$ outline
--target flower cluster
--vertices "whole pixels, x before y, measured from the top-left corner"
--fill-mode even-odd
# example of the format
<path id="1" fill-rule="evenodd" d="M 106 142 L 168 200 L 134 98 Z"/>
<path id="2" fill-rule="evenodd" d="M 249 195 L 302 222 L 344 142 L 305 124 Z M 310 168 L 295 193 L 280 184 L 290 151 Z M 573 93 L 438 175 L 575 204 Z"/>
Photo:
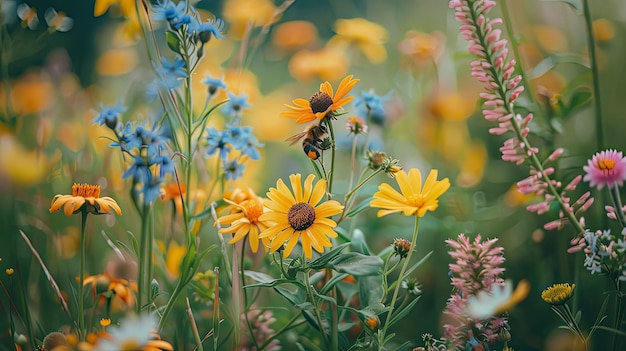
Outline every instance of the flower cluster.
<path id="1" fill-rule="evenodd" d="M 507 318 L 500 316 L 481 318 L 472 318 L 467 311 L 468 299 L 482 291 L 491 291 L 494 286 L 504 286 L 502 275 L 505 269 L 501 267 L 504 261 L 503 248 L 495 245 L 498 239 L 491 239 L 483 241 L 480 234 L 472 241 L 463 234 L 459 234 L 457 240 L 445 240 L 450 248 L 449 254 L 456 261 L 449 265 L 451 276 L 451 283 L 455 289 L 448 301 L 445 313 L 451 320 L 444 325 L 444 340 L 458 349 L 462 349 L 466 344 L 477 340 L 481 343 L 490 344 L 498 340 L 501 329 L 507 328 Z"/>
<path id="2" fill-rule="evenodd" d="M 209 156 L 217 153 L 222 164 L 226 180 L 235 180 L 241 177 L 244 169 L 244 163 L 247 159 L 258 160 L 262 157 L 258 149 L 263 146 L 254 135 L 251 127 L 243 127 L 236 125 L 227 124 L 226 129 L 221 130 L 211 127 L 207 128 L 206 144 L 207 144 L 206 152 Z"/>
<path id="3" fill-rule="evenodd" d="M 571 243 L 572 247 L 567 251 L 571 253 L 583 251 L 585 255 L 584 265 L 592 274 L 597 273 L 608 273 L 612 279 L 616 279 L 620 281 L 626 281 L 626 239 L 623 234 L 617 235 L 612 234 L 610 229 L 608 230 L 586 231 L 584 236 L 574 238 Z"/>

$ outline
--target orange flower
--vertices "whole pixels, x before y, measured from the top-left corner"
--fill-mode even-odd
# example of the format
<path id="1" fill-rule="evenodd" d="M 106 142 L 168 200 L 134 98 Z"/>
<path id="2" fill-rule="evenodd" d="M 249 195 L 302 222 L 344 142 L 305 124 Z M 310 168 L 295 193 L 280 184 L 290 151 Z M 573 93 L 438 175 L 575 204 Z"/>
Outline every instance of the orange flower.
<path id="1" fill-rule="evenodd" d="M 257 252 L 259 244 L 259 233 L 268 228 L 272 224 L 266 221 L 261 221 L 259 217 L 266 211 L 263 205 L 263 198 L 254 196 L 254 198 L 237 203 L 224 199 L 227 203 L 231 204 L 236 211 L 223 216 L 218 219 L 219 225 L 231 225 L 228 227 L 219 228 L 219 234 L 232 234 L 235 236 L 227 243 L 232 244 L 248 236 L 251 249 L 253 253 Z M 263 245 L 266 251 L 271 243 L 269 238 L 263 238 Z"/>
<path id="2" fill-rule="evenodd" d="M 325 80 L 335 80 L 345 75 L 348 69 L 349 61 L 344 50 L 339 50 L 327 47 L 315 51 L 307 50 L 303 50 L 299 51 L 293 55 L 289 62 L 289 71 L 292 76 L 300 81 L 306 82 L 315 78 L 319 78 Z"/>
<path id="3" fill-rule="evenodd" d="M 299 98 L 292 101 L 295 106 L 289 105 L 285 105 L 293 111 L 282 112 L 280 116 L 295 119 L 298 124 L 311 122 L 317 120 L 321 121 L 325 118 L 335 118 L 335 112 L 354 99 L 354 96 L 346 96 L 360 79 L 353 79 L 353 75 L 347 75 L 340 83 L 335 94 L 331 85 L 328 80 L 320 85 L 320 91 L 316 93 L 308 100 Z"/>
<path id="4" fill-rule="evenodd" d="M 112 208 L 118 215 L 122 214 L 120 207 L 114 199 L 110 197 L 106 197 L 100 198 L 100 185 L 78 184 L 74 184 L 72 187 L 72 195 L 55 195 L 51 202 L 50 213 L 58 212 L 64 206 L 64 214 L 68 217 L 81 211 L 82 210 L 94 214 L 100 214 L 109 213 Z"/>
<path id="5" fill-rule="evenodd" d="M 93 298 L 97 299 L 100 304 L 106 300 L 106 298 L 103 294 L 109 292 L 113 293 L 112 297 L 119 298 L 126 306 L 131 307 L 135 305 L 135 296 L 133 291 L 136 290 L 136 284 L 131 283 L 125 279 L 114 278 L 111 274 L 105 272 L 101 274 L 89 276 L 84 279 L 83 286 L 91 284 L 92 288 L 91 287 Z"/>
<path id="6" fill-rule="evenodd" d="M 337 35 L 332 38 L 328 45 L 332 46 L 336 45 L 346 48 L 353 44 L 365 55 L 369 62 L 377 64 L 385 61 L 387 57 L 387 53 L 384 45 L 388 36 L 387 30 L 382 26 L 378 24 L 362 18 L 354 18 L 350 19 L 338 19 L 334 25 Z"/>
<path id="7" fill-rule="evenodd" d="M 272 40 L 273 45 L 284 50 L 290 51 L 309 46 L 317 41 L 317 30 L 314 24 L 308 21 L 289 21 L 276 26 L 273 31 Z"/>

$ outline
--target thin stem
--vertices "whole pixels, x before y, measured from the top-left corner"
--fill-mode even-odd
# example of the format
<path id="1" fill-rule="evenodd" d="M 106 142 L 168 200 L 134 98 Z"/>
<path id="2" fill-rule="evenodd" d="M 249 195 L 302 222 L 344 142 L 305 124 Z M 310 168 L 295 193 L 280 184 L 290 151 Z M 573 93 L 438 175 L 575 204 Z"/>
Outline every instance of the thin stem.
<path id="1" fill-rule="evenodd" d="M 326 124 L 328 128 L 332 142 L 331 157 L 331 166 L 330 173 L 328 177 L 328 193 L 332 195 L 332 190 L 335 166 L 336 146 L 333 126 L 330 120 L 326 120 Z"/>
<path id="2" fill-rule="evenodd" d="M 157 331 L 160 332 L 162 329 L 168 316 L 172 309 L 182 289 L 182 288 L 181 280 L 178 281 L 176 286 L 169 299 L 161 316 L 157 327 Z M 217 303 L 219 302 L 214 302 Z"/>
<path id="3" fill-rule="evenodd" d="M 383 326 L 380 341 L 378 346 L 379 350 L 383 350 L 385 346 L 381 343 L 384 343 L 386 332 L 394 310 L 394 306 L 396 302 L 400 288 L 401 284 L 396 284 L 385 322 Z M 415 216 L 415 223 L 414 230 L 411 242 L 411 247 L 403 264 L 399 274 L 398 280 L 401 281 L 402 280 L 407 269 L 413 252 L 415 250 L 417 237 L 419 228 L 419 217 Z"/>
<path id="4" fill-rule="evenodd" d="M 358 135 L 356 134 L 355 133 L 352 141 L 351 152 L 351 162 L 349 180 L 349 184 L 348 189 L 352 188 L 355 172 L 356 171 L 355 166 L 356 153 L 357 139 Z"/>
<path id="5" fill-rule="evenodd" d="M 616 217 L 621 227 L 624 228 L 626 225 L 626 219 L 624 213 L 620 195 L 618 185 L 613 185 L 615 186 L 609 187 L 610 194 L 614 205 Z"/>
<path id="6" fill-rule="evenodd" d="M 595 41 L 593 35 L 593 31 L 592 22 L 588 0 L 583 0 L 583 15 L 585 20 L 587 39 L 587 43 L 591 68 L 593 81 L 593 88 L 595 100 L 595 114 L 597 146 L 600 150 L 604 148 L 604 136 L 602 116 L 601 97 L 600 91 L 599 74 L 595 51 Z"/>
<path id="7" fill-rule="evenodd" d="M 148 296 L 150 289 L 150 283 L 149 268 L 152 263 L 152 242 L 150 236 L 149 223 L 149 204 L 144 204 L 141 213 L 141 238 L 139 263 L 138 284 L 138 298 L 137 311 L 141 312 L 142 308 L 148 303 Z"/>
<path id="8" fill-rule="evenodd" d="M 616 314 L 613 327 L 617 330 L 620 330 L 623 316 L 623 309 L 622 302 L 624 295 L 621 291 L 619 285 L 619 280 L 616 284 L 617 291 L 616 296 Z M 611 350 L 616 351 L 618 350 L 619 342 L 619 333 L 613 333 L 612 340 L 612 345 Z"/>
<path id="9" fill-rule="evenodd" d="M 88 213 L 84 207 L 81 213 L 81 225 L 80 244 L 79 285 L 78 293 L 79 333 L 80 340 L 84 340 L 86 336 L 85 331 L 84 308 L 84 276 L 86 256 L 86 239 L 85 241 L 86 223 Z"/>
<path id="10" fill-rule="evenodd" d="M 304 272 L 304 277 L 307 294 L 308 298 L 313 306 L 313 309 L 316 320 L 322 334 L 323 340 L 327 349 L 329 346 L 329 341 L 326 334 L 322 321 L 319 309 L 317 305 L 317 302 L 314 296 L 311 285 L 309 279 L 309 272 Z"/>
<path id="11" fill-rule="evenodd" d="M 198 329 L 193 316 L 193 313 L 190 306 L 189 300 L 190 299 L 186 298 L 187 312 L 189 319 L 191 327 L 191 330 L 194 337 L 194 339 L 196 346 L 196 350 L 201 351 L 203 351 L 202 341 L 199 335 Z"/>

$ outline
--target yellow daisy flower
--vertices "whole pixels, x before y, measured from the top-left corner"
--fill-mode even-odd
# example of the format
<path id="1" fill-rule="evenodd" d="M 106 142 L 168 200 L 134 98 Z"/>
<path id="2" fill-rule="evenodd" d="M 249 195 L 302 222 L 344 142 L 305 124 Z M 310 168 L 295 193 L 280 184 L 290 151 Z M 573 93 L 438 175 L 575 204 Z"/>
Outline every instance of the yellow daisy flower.
<path id="1" fill-rule="evenodd" d="M 403 169 L 395 173 L 395 179 L 397 180 L 401 193 L 392 188 L 389 184 L 384 183 L 379 186 L 379 191 L 374 194 L 374 199 L 370 203 L 370 207 L 383 208 L 377 212 L 377 216 L 381 217 L 392 213 L 401 212 L 406 216 L 415 215 L 419 217 L 423 217 L 427 211 L 433 211 L 437 209 L 438 205 L 438 197 L 442 195 L 450 186 L 449 178 L 445 178 L 440 181 L 436 180 L 438 174 L 438 170 L 431 170 L 422 188 L 422 176 L 418 168 L 411 168 L 407 174 Z"/>
<path id="2" fill-rule="evenodd" d="M 572 297 L 575 286 L 575 284 L 570 285 L 569 283 L 562 283 L 558 284 L 554 284 L 541 292 L 541 298 L 546 302 L 553 305 L 563 305 Z"/>
<path id="3" fill-rule="evenodd" d="M 295 119 L 298 124 L 306 123 L 317 120 L 321 121 L 325 118 L 335 118 L 335 112 L 354 99 L 354 96 L 346 96 L 360 79 L 353 79 L 353 75 L 347 75 L 340 83 L 335 93 L 331 84 L 327 81 L 320 85 L 320 91 L 314 94 L 309 100 L 298 98 L 293 100 L 294 106 L 290 105 L 285 105 L 293 111 L 282 112 L 280 115 L 284 117 Z"/>
<path id="4" fill-rule="evenodd" d="M 122 214 L 120 207 L 114 199 L 110 197 L 106 197 L 100 198 L 100 185 L 78 184 L 74 184 L 72 187 L 72 195 L 55 195 L 51 202 L 50 213 L 58 212 L 64 206 L 64 214 L 69 217 L 70 216 L 84 210 L 89 213 L 96 214 L 100 214 L 109 213 L 112 208 L 118 215 Z"/>
<path id="5" fill-rule="evenodd" d="M 256 254 L 259 244 L 259 233 L 268 228 L 272 224 L 268 222 L 260 220 L 260 217 L 265 211 L 262 198 L 255 196 L 253 198 L 237 203 L 224 198 L 227 203 L 231 204 L 236 211 L 230 213 L 217 219 L 220 225 L 231 225 L 218 230 L 219 234 L 232 234 L 235 236 L 227 243 L 232 244 L 248 236 L 252 252 Z M 270 239 L 266 237 L 262 239 L 266 251 L 270 244 Z"/>
<path id="6" fill-rule="evenodd" d="M 259 238 L 267 238 L 271 239 L 270 251 L 274 252 L 282 247 L 286 242 L 284 257 L 288 257 L 296 245 L 300 241 L 306 258 L 312 258 L 312 248 L 322 254 L 325 247 L 332 247 L 329 238 L 337 237 L 337 233 L 332 228 L 336 227 L 337 223 L 328 217 L 341 213 L 343 206 L 335 200 L 330 200 L 320 203 L 326 192 L 326 180 L 323 179 L 314 184 L 315 176 L 310 174 L 305 180 L 303 188 L 300 174 L 293 174 L 289 176 L 293 193 L 281 179 L 278 180 L 276 188 L 270 188 L 264 205 L 270 210 L 260 216 L 259 220 L 275 223 L 260 233 Z"/>

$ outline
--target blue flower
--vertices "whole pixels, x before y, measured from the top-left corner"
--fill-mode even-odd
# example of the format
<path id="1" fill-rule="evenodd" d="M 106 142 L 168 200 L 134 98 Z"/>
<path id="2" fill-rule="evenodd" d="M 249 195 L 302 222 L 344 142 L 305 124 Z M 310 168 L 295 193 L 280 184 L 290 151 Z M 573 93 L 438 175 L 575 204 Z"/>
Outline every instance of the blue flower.
<path id="1" fill-rule="evenodd" d="M 235 180 L 241 177 L 243 173 L 244 168 L 245 168 L 243 164 L 238 162 L 235 160 L 228 162 L 229 161 L 224 161 L 223 165 L 224 169 L 224 172 L 226 180 Z"/>
<path id="2" fill-rule="evenodd" d="M 177 78 L 184 78 L 188 76 L 187 72 L 183 68 L 185 67 L 185 63 L 180 57 L 176 56 L 173 62 L 171 62 L 164 57 L 161 57 L 161 60 L 163 71 L 167 76 L 173 76 Z"/>
<path id="3" fill-rule="evenodd" d="M 235 150 L 239 150 L 243 147 L 244 143 L 244 134 L 245 132 L 243 127 L 227 124 L 227 129 L 225 133 L 225 141 L 233 146 Z"/>
<path id="4" fill-rule="evenodd" d="M 208 91 L 209 95 L 213 95 L 218 91 L 216 90 L 221 89 L 225 90 L 227 86 L 225 82 L 224 81 L 224 77 L 219 78 L 214 78 L 207 74 L 206 73 L 205 78 L 202 82 L 204 84 L 208 86 Z"/>
<path id="5" fill-rule="evenodd" d="M 207 154 L 212 155 L 219 150 L 219 156 L 222 160 L 226 160 L 229 152 L 230 152 L 230 148 L 227 143 L 227 135 L 226 131 L 219 131 L 214 128 L 207 128 L 208 135 L 207 140 L 208 145 L 207 148 Z"/>
<path id="6" fill-rule="evenodd" d="M 221 112 L 226 115 L 233 117 L 234 120 L 238 119 L 243 109 L 252 107 L 246 102 L 248 98 L 245 94 L 237 95 L 229 92 L 227 95 L 229 100 L 221 109 Z"/>
<path id="7" fill-rule="evenodd" d="M 153 17 L 156 20 L 165 20 L 169 21 L 174 19 L 178 16 L 180 12 L 184 11 L 185 2 L 179 2 L 178 6 L 169 0 L 165 0 L 163 1 L 158 1 L 156 5 L 153 9 L 155 13 Z"/>
<path id="8" fill-rule="evenodd" d="M 196 33 L 197 38 L 200 42 L 205 43 L 209 42 L 212 37 L 223 40 L 226 38 L 222 33 L 224 27 L 224 23 L 222 19 L 210 19 L 206 22 L 201 22 L 200 18 L 196 18 L 196 22 L 192 25 L 193 29 Z"/>
<path id="9" fill-rule="evenodd" d="M 130 151 L 127 147 L 127 145 L 130 141 L 133 134 L 133 132 L 132 123 L 128 121 L 125 126 L 119 134 L 117 134 L 118 141 L 115 141 L 109 144 L 109 146 L 114 147 L 119 147 L 124 151 Z"/>
<path id="10" fill-rule="evenodd" d="M 244 127 L 243 130 L 242 144 L 239 149 L 242 155 L 247 155 L 250 159 L 255 160 L 259 160 L 261 157 L 260 153 L 258 149 L 259 148 L 264 146 L 264 144 L 259 142 L 256 138 L 252 133 L 252 127 Z"/>
<path id="11" fill-rule="evenodd" d="M 174 163 L 172 162 L 170 157 L 165 155 L 159 155 L 157 156 L 156 156 L 150 160 L 151 164 L 160 166 L 159 167 L 159 177 L 162 178 L 166 175 L 168 174 L 174 176 L 175 174 L 175 170 Z"/>
<path id="12" fill-rule="evenodd" d="M 154 157 L 160 154 L 161 151 L 166 149 L 166 143 L 168 139 L 162 135 L 161 130 L 149 130 L 140 125 L 136 127 L 135 132 L 129 136 L 129 141 L 127 144 L 128 149 L 131 150 L 134 148 L 142 149 L 143 147 L 147 148 L 147 157 Z"/>
<path id="13" fill-rule="evenodd" d="M 120 104 L 113 106 L 106 106 L 102 104 L 99 104 L 99 109 L 98 116 L 92 120 L 92 124 L 98 123 L 101 126 L 105 124 L 111 129 L 115 129 L 120 121 L 119 116 L 128 109 Z"/>
<path id="14" fill-rule="evenodd" d="M 369 122 L 380 125 L 384 125 L 387 117 L 384 104 L 390 97 L 392 93 L 391 91 L 384 96 L 380 96 L 371 91 L 363 91 L 360 97 L 356 97 L 355 100 L 356 114 L 365 119 L 368 124 Z"/>

